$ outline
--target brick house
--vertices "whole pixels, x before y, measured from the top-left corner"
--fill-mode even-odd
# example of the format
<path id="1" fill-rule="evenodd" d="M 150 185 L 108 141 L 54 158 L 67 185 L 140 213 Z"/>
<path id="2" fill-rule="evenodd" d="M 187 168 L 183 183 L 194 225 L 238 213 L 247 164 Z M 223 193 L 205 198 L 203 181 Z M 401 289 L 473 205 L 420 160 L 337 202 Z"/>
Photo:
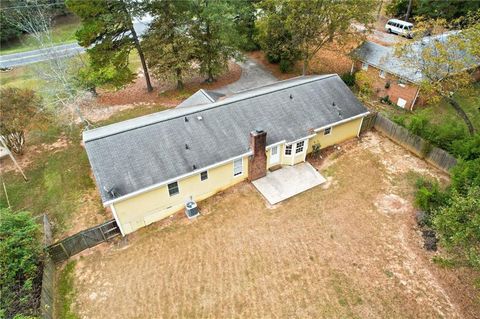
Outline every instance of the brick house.
<path id="1" fill-rule="evenodd" d="M 354 50 L 351 54 L 354 60 L 351 72 L 363 70 L 368 74 L 372 82 L 374 93 L 380 98 L 388 96 L 391 101 L 401 107 L 412 111 L 417 103 L 420 89 L 418 83 L 421 79 L 421 74 L 417 71 L 405 67 L 403 63 L 399 58 L 395 56 L 393 47 L 386 47 L 366 40 L 364 43 Z"/>
<path id="2" fill-rule="evenodd" d="M 366 72 L 372 80 L 372 84 L 375 94 L 380 98 L 388 97 L 391 101 L 400 107 L 410 110 L 413 110 L 415 106 L 421 104 L 421 94 L 419 85 L 423 78 L 422 72 L 404 63 L 400 58 L 395 55 L 395 48 L 383 46 L 369 41 L 365 41 L 350 54 L 354 60 L 352 66 L 351 73 L 362 70 Z M 458 33 L 460 31 L 451 31 L 435 36 L 425 37 L 420 40 L 411 43 L 411 50 L 413 54 L 421 55 L 421 51 L 439 41 L 446 41 L 451 36 Z M 451 59 L 464 59 L 467 55 L 469 58 L 465 60 L 465 70 L 469 70 L 474 80 L 479 80 L 480 76 L 480 61 L 462 50 L 452 50 L 449 55 Z"/>

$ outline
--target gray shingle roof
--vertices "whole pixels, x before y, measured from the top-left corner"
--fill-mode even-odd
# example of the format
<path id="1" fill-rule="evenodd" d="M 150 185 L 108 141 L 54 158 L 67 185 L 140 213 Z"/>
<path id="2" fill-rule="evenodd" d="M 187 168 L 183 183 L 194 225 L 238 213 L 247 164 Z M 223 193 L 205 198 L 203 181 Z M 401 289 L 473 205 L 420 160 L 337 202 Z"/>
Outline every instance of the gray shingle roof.
<path id="1" fill-rule="evenodd" d="M 188 173 L 200 169 L 249 152 L 249 133 L 255 129 L 264 129 L 267 133 L 267 144 L 272 144 L 283 140 L 292 141 L 310 135 L 309 130 L 326 126 L 367 112 L 366 108 L 359 102 L 349 89 L 337 75 L 301 77 L 246 91 L 220 101 L 206 105 L 173 109 L 83 132 L 85 146 L 103 202 L 113 199 L 105 189 L 115 188 L 119 197 Z"/>
<path id="2" fill-rule="evenodd" d="M 352 56 L 359 60 L 367 63 L 378 68 L 412 82 L 417 83 L 421 81 L 423 77 L 422 73 L 410 65 L 408 65 L 397 56 L 395 56 L 395 47 L 387 47 L 368 41 L 367 41 L 351 52 Z M 428 47 L 433 48 L 436 42 L 444 42 L 448 41 L 449 37 L 454 35 L 458 35 L 460 31 L 450 31 L 439 35 L 425 37 L 420 40 L 412 42 L 409 46 L 407 54 L 420 59 L 422 51 Z M 463 50 L 459 50 L 455 45 L 449 52 L 449 59 L 463 61 L 466 69 L 474 68 L 480 65 L 480 60 L 472 56 Z M 445 71 L 447 71 L 448 65 L 445 65 Z"/>
<path id="3" fill-rule="evenodd" d="M 357 59 L 368 64 L 412 82 L 416 82 L 420 81 L 422 77 L 421 73 L 417 72 L 415 69 L 406 67 L 401 59 L 395 56 L 394 47 L 386 47 L 366 40 L 365 42 L 353 51 L 352 50 L 352 55 Z"/>
<path id="4" fill-rule="evenodd" d="M 224 96 L 223 94 L 211 91 L 208 91 L 201 89 L 186 99 L 176 107 L 178 108 L 191 107 L 191 106 L 204 105 L 212 103 Z"/>

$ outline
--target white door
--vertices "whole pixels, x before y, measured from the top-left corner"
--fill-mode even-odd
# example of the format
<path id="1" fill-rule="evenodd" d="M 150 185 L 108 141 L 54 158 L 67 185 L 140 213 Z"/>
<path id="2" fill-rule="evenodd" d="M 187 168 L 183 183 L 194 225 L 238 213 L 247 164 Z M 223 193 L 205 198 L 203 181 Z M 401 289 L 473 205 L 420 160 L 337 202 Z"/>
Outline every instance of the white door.
<path id="1" fill-rule="evenodd" d="M 397 105 L 402 108 L 405 108 L 406 104 L 407 101 L 401 98 L 399 98 L 397 102 Z"/>
<path id="2" fill-rule="evenodd" d="M 270 164 L 274 164 L 278 163 L 280 159 L 279 148 L 278 146 L 273 146 L 270 150 Z"/>

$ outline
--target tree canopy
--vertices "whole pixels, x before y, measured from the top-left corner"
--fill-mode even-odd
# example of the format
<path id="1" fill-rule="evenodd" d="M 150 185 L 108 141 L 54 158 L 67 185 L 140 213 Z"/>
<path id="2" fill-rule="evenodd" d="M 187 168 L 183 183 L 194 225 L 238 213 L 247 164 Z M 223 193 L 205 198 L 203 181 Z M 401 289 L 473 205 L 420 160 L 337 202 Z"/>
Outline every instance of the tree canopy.
<path id="1" fill-rule="evenodd" d="M 450 21 L 459 18 L 477 10 L 480 9 L 480 1 L 464 0 L 444 0 L 440 1 L 436 0 L 413 0 L 412 7 L 412 16 L 422 16 L 426 18 L 435 19 L 441 18 Z M 387 14 L 402 19 L 405 17 L 407 11 L 409 0 L 392 0 L 387 7 Z"/>
<path id="2" fill-rule="evenodd" d="M 234 1 L 224 0 L 192 0 L 192 21 L 188 33 L 192 37 L 194 45 L 194 56 L 197 60 L 200 66 L 200 72 L 206 76 L 208 82 L 212 82 L 216 76 L 228 68 L 228 61 L 233 58 L 240 59 L 241 57 L 239 49 L 245 41 L 245 36 L 240 34 L 235 22 L 237 15 L 236 7 Z"/>
<path id="3" fill-rule="evenodd" d="M 355 23 L 366 26 L 368 28 L 374 20 L 374 15 L 376 0 L 341 1 L 331 0 L 313 0 L 307 1 L 285 0 L 264 0 L 259 4 L 260 8 L 264 8 L 263 13 L 260 17 L 260 21 L 265 18 L 267 22 L 259 22 L 259 28 L 271 26 L 276 21 L 283 21 L 285 30 L 280 30 L 280 33 L 286 35 L 287 39 L 291 37 L 291 40 L 285 41 L 285 37 L 279 37 L 285 45 L 292 46 L 291 52 L 298 51 L 303 62 L 303 75 L 308 72 L 309 62 L 318 51 L 328 43 L 335 41 L 338 43 L 345 43 L 354 36 L 358 36 L 358 31 L 351 25 Z M 268 30 L 261 30 L 259 32 L 268 33 Z M 269 22 L 272 18 L 274 22 Z"/>
<path id="4" fill-rule="evenodd" d="M 192 37 L 187 32 L 192 18 L 191 9 L 191 3 L 187 1 L 166 0 L 162 1 L 153 1 L 149 7 L 149 11 L 154 18 L 146 35 L 142 43 L 149 66 L 157 78 L 174 78 L 179 89 L 183 88 L 183 75 L 193 69 L 194 51 L 194 45 Z"/>
<path id="5" fill-rule="evenodd" d="M 42 102 L 41 98 L 32 90 L 28 89 L 22 89 L 10 87 L 5 87 L 0 90 L 0 136 L 4 138 L 6 144 L 9 149 L 18 154 L 22 154 L 24 149 L 25 137 L 25 130 L 32 123 L 34 118 L 36 117 L 40 110 Z"/>
<path id="6" fill-rule="evenodd" d="M 419 31 L 415 42 L 402 44 L 397 48 L 396 53 L 404 62 L 409 67 L 416 70 L 422 74 L 422 79 L 420 85 L 425 96 L 431 100 L 446 99 L 465 123 L 471 135 L 475 134 L 475 128 L 468 116 L 454 97 L 455 94 L 459 92 L 469 90 L 474 79 L 470 72 L 475 69 L 480 59 L 479 51 L 480 41 L 480 24 L 476 20 L 474 24 L 460 32 L 455 32 L 443 33 L 434 37 L 426 38 L 422 38 L 423 32 Z M 430 30 L 438 28 L 444 31 L 445 20 L 430 20 L 418 25 L 419 29 L 425 28 Z"/>
<path id="7" fill-rule="evenodd" d="M 76 33 L 79 44 L 86 48 L 90 59 L 90 71 L 99 74 L 106 73 L 106 76 L 100 76 L 104 79 L 108 79 L 113 85 L 117 86 L 128 83 L 134 79 L 134 75 L 129 68 L 129 55 L 133 48 L 137 50 L 141 60 L 148 91 L 152 90 L 151 82 L 141 46 L 137 35 L 133 25 L 133 18 L 141 14 L 143 7 L 143 3 L 132 0 L 93 0 L 89 1 L 77 0 L 67 0 L 66 3 L 69 9 L 79 16 L 82 22 L 82 26 Z"/>
<path id="8" fill-rule="evenodd" d="M 0 318 L 12 318 L 17 315 L 31 315 L 35 314 L 39 303 L 39 289 L 40 285 L 39 281 L 41 277 L 40 266 L 42 247 L 39 237 L 39 229 L 38 225 L 29 212 L 13 212 L 9 209 L 0 207 Z"/>

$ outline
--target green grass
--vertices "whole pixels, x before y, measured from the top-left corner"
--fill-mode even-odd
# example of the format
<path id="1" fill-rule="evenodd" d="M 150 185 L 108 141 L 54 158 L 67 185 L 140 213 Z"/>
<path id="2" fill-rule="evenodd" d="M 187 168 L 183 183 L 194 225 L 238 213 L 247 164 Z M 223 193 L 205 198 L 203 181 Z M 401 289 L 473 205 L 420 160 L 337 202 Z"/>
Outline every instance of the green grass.
<path id="1" fill-rule="evenodd" d="M 414 112 L 410 112 L 394 107 L 388 107 L 385 111 L 388 117 L 400 116 L 405 118 L 408 124 L 409 119 L 416 114 L 426 116 L 431 124 L 441 125 L 448 122 L 455 122 L 467 128 L 463 121 L 457 114 L 449 103 L 444 100 L 442 100 L 434 104 L 433 103 L 429 104 L 424 107 L 417 108 Z M 455 97 L 461 106 L 465 111 L 473 123 L 473 124 L 477 131 L 480 131 L 480 83 L 475 83 L 471 91 L 461 94 L 457 94 Z"/>
<path id="2" fill-rule="evenodd" d="M 60 273 L 57 285 L 57 289 L 56 312 L 58 318 L 67 319 L 78 319 L 79 317 L 73 312 L 72 305 L 75 299 L 74 278 L 74 274 L 76 262 L 74 261 L 70 261 L 65 265 L 64 269 Z"/>
<path id="3" fill-rule="evenodd" d="M 55 44 L 60 44 L 76 42 L 75 33 L 80 26 L 80 22 L 78 18 L 72 15 L 60 18 L 52 28 L 52 42 Z M 34 38 L 30 35 L 26 34 L 21 36 L 18 40 L 6 44 L 2 44 L 0 48 L 0 55 L 10 54 L 28 51 L 38 49 L 38 44 Z"/>
<path id="4" fill-rule="evenodd" d="M 82 204 L 83 195 L 95 188 L 94 182 L 90 176 L 90 166 L 85 151 L 80 144 L 79 133 L 75 138 L 71 138 L 67 147 L 49 151 L 44 151 L 37 154 L 30 154 L 32 162 L 25 171 L 28 181 L 24 181 L 19 173 L 11 171 L 3 175 L 10 202 L 14 210 L 27 210 L 36 215 L 47 213 L 54 224 L 56 232 L 67 230 L 70 218 Z M 0 206 L 8 206 L 3 191 L 0 195 Z M 43 139 L 38 137 L 34 137 L 38 142 Z M 49 136 L 49 140 L 53 140 L 55 136 Z"/>

